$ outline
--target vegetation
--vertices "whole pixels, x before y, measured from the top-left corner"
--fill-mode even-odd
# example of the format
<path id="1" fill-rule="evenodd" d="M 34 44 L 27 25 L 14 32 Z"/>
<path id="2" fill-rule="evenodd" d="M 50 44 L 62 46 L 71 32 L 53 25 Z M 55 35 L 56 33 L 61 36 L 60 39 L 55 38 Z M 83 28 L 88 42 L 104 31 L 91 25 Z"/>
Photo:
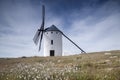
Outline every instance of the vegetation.
<path id="1" fill-rule="evenodd" d="M 0 80 L 120 80 L 120 51 L 109 51 L 105 52 L 98 52 L 86 54 L 75 55 L 71 56 L 57 57 L 36 57 L 38 56 L 32 57 L 12 58 L 0 58 Z"/>

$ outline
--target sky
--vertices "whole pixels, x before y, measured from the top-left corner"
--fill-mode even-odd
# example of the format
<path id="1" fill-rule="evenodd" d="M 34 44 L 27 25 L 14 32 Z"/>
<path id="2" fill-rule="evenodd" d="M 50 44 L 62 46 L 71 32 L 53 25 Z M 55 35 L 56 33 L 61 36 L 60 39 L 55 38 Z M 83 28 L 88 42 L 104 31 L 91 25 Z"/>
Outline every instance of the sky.
<path id="1" fill-rule="evenodd" d="M 120 0 L 0 0 L 0 57 L 11 57 L 32 56 L 43 56 L 43 45 L 40 52 L 38 52 L 38 46 L 34 45 L 33 38 L 38 28 L 40 27 L 42 18 L 41 13 L 41 7 L 44 3 L 46 9 L 45 24 L 45 28 L 49 27 L 53 24 L 55 25 L 65 34 L 77 44 L 85 51 L 89 53 L 90 52 L 106 51 L 113 50 L 120 50 Z M 77 48 L 70 42 L 65 38 L 63 36 L 63 54 L 65 55 L 69 55 L 80 54 L 80 50 Z"/>

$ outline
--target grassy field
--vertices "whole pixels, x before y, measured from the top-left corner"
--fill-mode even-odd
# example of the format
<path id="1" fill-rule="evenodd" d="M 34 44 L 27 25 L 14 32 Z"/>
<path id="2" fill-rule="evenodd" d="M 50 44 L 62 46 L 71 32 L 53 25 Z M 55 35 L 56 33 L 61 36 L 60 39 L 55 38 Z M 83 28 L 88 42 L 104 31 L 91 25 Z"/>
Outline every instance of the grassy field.
<path id="1" fill-rule="evenodd" d="M 120 51 L 118 50 L 114 51 L 98 52 L 97 52 L 86 54 L 75 55 L 71 56 L 57 57 L 33 57 L 11 58 L 0 58 L 0 80 L 120 80 Z"/>

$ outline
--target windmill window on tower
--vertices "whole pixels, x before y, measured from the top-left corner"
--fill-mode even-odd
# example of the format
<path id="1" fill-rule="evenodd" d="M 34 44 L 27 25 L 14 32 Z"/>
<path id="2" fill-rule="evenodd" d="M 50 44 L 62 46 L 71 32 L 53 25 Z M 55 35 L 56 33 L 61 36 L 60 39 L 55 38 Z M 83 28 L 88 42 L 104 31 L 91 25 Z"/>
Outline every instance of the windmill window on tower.
<path id="1" fill-rule="evenodd" d="M 53 33 L 52 31 L 51 34 Z"/>
<path id="2" fill-rule="evenodd" d="M 53 40 L 51 40 L 51 45 L 53 45 Z"/>
<path id="3" fill-rule="evenodd" d="M 58 32 L 55 33 L 58 34 Z"/>

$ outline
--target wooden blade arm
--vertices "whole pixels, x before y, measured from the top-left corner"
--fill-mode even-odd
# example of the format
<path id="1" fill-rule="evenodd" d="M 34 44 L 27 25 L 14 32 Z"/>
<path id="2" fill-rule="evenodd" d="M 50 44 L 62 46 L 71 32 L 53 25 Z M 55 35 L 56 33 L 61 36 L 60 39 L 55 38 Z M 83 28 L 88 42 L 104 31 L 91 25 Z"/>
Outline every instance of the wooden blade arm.
<path id="1" fill-rule="evenodd" d="M 71 42 L 78 48 L 81 50 L 81 53 L 87 53 L 82 49 L 74 42 L 69 38 L 62 32 L 61 32 L 64 37 L 65 37 Z"/>

